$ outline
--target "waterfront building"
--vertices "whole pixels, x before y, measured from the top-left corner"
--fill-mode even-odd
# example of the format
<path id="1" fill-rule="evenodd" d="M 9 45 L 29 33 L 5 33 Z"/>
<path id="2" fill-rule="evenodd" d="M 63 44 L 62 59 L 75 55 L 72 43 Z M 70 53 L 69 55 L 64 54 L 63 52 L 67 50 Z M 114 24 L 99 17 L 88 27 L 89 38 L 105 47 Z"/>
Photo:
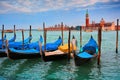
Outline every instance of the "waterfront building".
<path id="1" fill-rule="evenodd" d="M 85 26 L 82 26 L 83 30 L 88 31 L 97 30 L 99 28 L 97 27 L 102 27 L 102 30 L 108 31 L 109 30 L 115 30 L 116 28 L 115 27 L 115 23 L 113 22 L 107 22 L 102 18 L 100 22 L 99 23 L 95 23 L 95 21 L 91 21 L 93 22 L 90 24 L 90 20 L 88 10 L 86 12 L 85 18 L 86 16 L 85 21 Z"/>

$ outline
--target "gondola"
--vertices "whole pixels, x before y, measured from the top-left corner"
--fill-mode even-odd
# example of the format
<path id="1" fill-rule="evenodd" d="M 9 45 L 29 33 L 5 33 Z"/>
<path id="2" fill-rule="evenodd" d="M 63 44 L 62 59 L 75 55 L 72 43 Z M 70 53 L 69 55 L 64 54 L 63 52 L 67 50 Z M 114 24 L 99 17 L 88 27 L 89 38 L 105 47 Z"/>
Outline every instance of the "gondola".
<path id="1" fill-rule="evenodd" d="M 6 33 L 3 38 L 4 39 L 0 39 L 0 47 L 1 49 L 4 42 L 6 39 Z"/>
<path id="2" fill-rule="evenodd" d="M 96 42 L 92 36 L 91 37 L 88 42 L 88 43 L 83 46 L 82 48 L 82 52 L 80 52 L 77 54 L 74 53 L 75 64 L 78 66 L 87 62 L 88 60 L 89 62 L 92 58 L 94 61 L 94 58 L 96 58 L 98 54 L 97 55 L 98 51 L 98 46 Z"/>
<path id="3" fill-rule="evenodd" d="M 7 56 L 11 59 L 15 60 L 20 59 L 26 59 L 39 58 L 40 57 L 40 53 L 39 50 L 35 49 L 31 49 L 19 50 L 12 48 L 11 47 L 8 51 Z"/>
<path id="4" fill-rule="evenodd" d="M 18 42 L 14 42 L 16 38 L 16 35 L 14 35 L 14 37 L 9 40 L 8 41 L 9 46 L 7 47 L 11 48 L 15 48 L 19 49 L 23 47 L 22 44 L 23 44 L 22 41 Z M 2 48 L 2 43 L 0 46 L 0 57 L 7 57 L 6 50 L 6 42 L 4 40 L 3 46 L 4 44 L 4 48 Z M 32 38 L 33 37 L 28 37 L 28 38 L 24 40 L 24 44 L 30 43 L 29 42 Z"/>
<path id="5" fill-rule="evenodd" d="M 6 44 L 5 41 L 3 43 L 1 41 L 0 48 L 0 57 L 6 57 L 8 55 L 4 52 L 6 52 L 5 45 Z M 8 39 L 9 44 L 10 42 L 14 42 L 16 38 L 16 35 L 14 35 L 13 38 L 12 37 L 9 41 Z M 3 44 L 4 48 L 2 48 L 2 44 Z M 4 37 L 5 39 L 4 40 L 6 39 L 6 36 Z"/>
<path id="6" fill-rule="evenodd" d="M 42 56 L 44 61 L 46 62 L 49 61 L 60 60 L 69 58 L 68 57 L 68 51 L 69 47 L 68 49 L 68 44 L 66 44 L 58 46 L 56 50 L 51 51 L 47 51 L 43 52 Z M 70 45 L 70 52 L 72 52 L 72 48 L 76 49 L 76 46 L 72 47 L 74 46 Z M 62 40 L 60 36 L 59 38 L 61 41 L 62 43 Z"/>
<path id="7" fill-rule="evenodd" d="M 30 36 L 23 41 L 16 42 L 12 42 L 8 43 L 9 45 L 8 46 L 9 48 L 22 49 L 23 48 L 23 44 L 24 44 L 24 45 L 29 43 L 32 39 L 32 36 Z M 24 42 L 25 43 L 23 43 L 23 42 Z"/>
<path id="8" fill-rule="evenodd" d="M 12 37 L 14 38 L 12 38 L 7 42 L 11 43 L 9 42 L 15 42 L 16 38 L 16 34 Z"/>
<path id="9" fill-rule="evenodd" d="M 27 47 L 28 49 L 23 50 L 19 50 L 18 48 L 18 50 L 13 48 L 9 48 L 8 52 L 8 56 L 9 58 L 14 60 L 21 59 L 27 59 L 40 58 L 41 56 L 40 51 L 40 47 L 38 42 L 34 42 L 36 43 L 31 43 L 27 45 Z M 47 43 L 46 45 L 46 49 L 47 51 L 51 51 L 52 49 L 52 51 L 57 49 L 57 48 L 61 43 L 61 39 L 56 40 L 55 42 L 51 43 Z M 41 44 L 43 41 L 42 37 L 41 35 L 39 42 L 40 41 Z M 41 46 L 41 51 L 44 51 L 44 46 Z"/>
<path id="10" fill-rule="evenodd" d="M 7 50 L 7 56 L 11 59 L 15 60 L 20 59 L 26 59 L 39 58 L 40 56 L 39 46 L 39 42 L 40 40 L 41 44 L 43 41 L 42 36 L 40 36 L 40 37 L 39 41 L 37 41 L 35 42 L 34 42 L 24 45 L 24 49 L 19 49 L 11 48 L 7 48 L 8 52 Z"/>
<path id="11" fill-rule="evenodd" d="M 43 52 L 42 57 L 45 62 L 50 61 L 59 60 L 63 59 L 67 59 L 68 55 L 69 54 L 62 52 L 64 51 L 59 50 L 55 50 L 53 51 L 48 51 L 50 52 L 46 51 L 48 52 Z"/>
<path id="12" fill-rule="evenodd" d="M 6 40 L 6 33 L 3 38 L 3 40 Z M 0 39 L 0 44 L 2 41 L 2 39 Z"/>
<path id="13" fill-rule="evenodd" d="M 42 46 L 42 51 L 46 50 L 45 51 L 54 51 L 54 50 L 57 50 L 59 46 L 61 45 L 62 41 L 61 37 L 59 36 L 59 38 L 55 42 L 52 42 L 52 43 L 47 43 L 44 48 L 44 45 Z M 45 49 L 44 49 L 45 48 Z"/>
<path id="14" fill-rule="evenodd" d="M 5 35 L 3 39 L 3 43 L 1 40 L 0 43 L 0 50 L 2 47 L 2 45 L 5 45 L 6 35 Z M 15 35 L 9 40 L 8 39 L 9 44 L 11 42 L 14 42 L 16 39 L 16 35 Z"/>

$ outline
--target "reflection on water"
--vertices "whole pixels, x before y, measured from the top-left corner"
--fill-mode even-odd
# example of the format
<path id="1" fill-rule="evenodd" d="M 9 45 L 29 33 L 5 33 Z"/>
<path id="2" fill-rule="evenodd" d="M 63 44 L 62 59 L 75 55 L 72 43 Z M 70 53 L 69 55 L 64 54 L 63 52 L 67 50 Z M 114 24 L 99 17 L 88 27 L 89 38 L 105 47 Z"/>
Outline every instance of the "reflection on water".
<path id="1" fill-rule="evenodd" d="M 119 80 L 120 78 L 120 45 L 119 45 L 118 54 L 115 53 L 115 39 L 116 39 L 114 30 L 110 32 L 103 32 L 102 41 L 102 46 L 101 61 L 101 65 L 99 66 L 97 65 L 97 61 L 92 61 L 84 64 L 80 66 L 75 66 L 74 61 L 75 60 L 71 59 L 69 64 L 67 61 L 67 59 L 65 60 L 56 61 L 46 62 L 41 61 L 41 59 L 40 58 L 36 59 L 29 59 L 15 60 L 11 60 L 7 58 L 0 58 L 0 80 Z M 48 31 L 47 34 L 47 42 L 51 42 L 57 39 L 60 34 L 61 36 L 61 32 L 59 31 L 53 31 L 55 32 Z M 89 39 L 92 34 L 96 41 L 97 39 L 97 32 L 91 32 L 89 33 L 83 32 L 83 37 L 82 42 L 83 46 Z M 32 31 L 33 39 L 32 41 L 36 41 L 39 39 L 39 35 L 44 33 L 41 31 Z M 72 31 L 71 35 L 74 35 L 76 38 L 78 42 L 78 50 L 80 46 L 79 32 L 77 31 Z M 68 31 L 65 31 L 64 34 L 64 43 L 67 43 L 68 33 Z M 21 35 L 22 35 L 20 31 L 18 32 L 17 33 L 17 41 L 19 41 L 22 39 Z M 6 33 L 8 39 L 10 39 L 13 35 L 13 34 Z M 27 38 L 29 34 L 29 33 L 27 30 L 25 33 L 25 38 Z M 120 38 L 119 36 L 119 40 L 120 40 Z M 1 38 L 1 33 L 0 36 Z M 120 33 L 118 34 L 120 35 Z"/>

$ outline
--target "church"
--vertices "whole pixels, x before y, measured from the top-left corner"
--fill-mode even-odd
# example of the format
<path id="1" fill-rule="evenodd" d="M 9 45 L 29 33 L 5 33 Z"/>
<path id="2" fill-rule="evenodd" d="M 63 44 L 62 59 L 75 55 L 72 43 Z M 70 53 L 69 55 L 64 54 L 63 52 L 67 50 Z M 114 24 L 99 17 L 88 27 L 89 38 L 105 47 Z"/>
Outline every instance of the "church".
<path id="1" fill-rule="evenodd" d="M 85 18 L 86 16 L 85 21 L 85 26 L 82 26 L 83 30 L 88 31 L 97 30 L 99 28 L 97 27 L 102 27 L 102 30 L 107 31 L 111 30 L 115 30 L 115 23 L 113 22 L 107 22 L 102 18 L 100 22 L 99 23 L 95 23 L 95 21 L 91 21 L 93 22 L 90 24 L 90 20 L 88 12 L 88 9 L 86 12 Z"/>

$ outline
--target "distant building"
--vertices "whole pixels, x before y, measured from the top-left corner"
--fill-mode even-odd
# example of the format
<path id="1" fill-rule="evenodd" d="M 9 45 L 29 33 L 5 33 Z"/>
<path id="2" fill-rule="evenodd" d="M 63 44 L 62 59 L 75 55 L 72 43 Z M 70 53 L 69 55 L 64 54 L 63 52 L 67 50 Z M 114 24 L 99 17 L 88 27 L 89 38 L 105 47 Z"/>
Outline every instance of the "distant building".
<path id="1" fill-rule="evenodd" d="M 83 30 L 87 30 L 85 31 L 89 30 L 89 31 L 98 29 L 98 27 L 102 27 L 102 30 L 115 30 L 116 28 L 115 27 L 115 23 L 113 22 L 107 22 L 102 18 L 100 22 L 101 23 L 95 23 L 95 21 L 92 21 L 92 24 L 90 24 L 89 20 L 90 22 L 88 11 L 87 9 L 86 13 L 85 17 L 86 16 L 85 22 L 85 26 L 82 26 Z"/>
<path id="2" fill-rule="evenodd" d="M 63 23 L 60 24 L 62 25 L 58 24 L 57 26 L 57 24 L 54 26 L 49 27 L 45 28 L 46 30 L 51 31 L 59 31 L 63 29 L 64 30 L 69 30 L 69 27 L 67 25 L 63 25 Z"/>
<path id="3" fill-rule="evenodd" d="M 89 16 L 88 11 L 87 9 L 86 16 L 86 27 L 87 27 L 91 26 L 89 24 Z"/>

